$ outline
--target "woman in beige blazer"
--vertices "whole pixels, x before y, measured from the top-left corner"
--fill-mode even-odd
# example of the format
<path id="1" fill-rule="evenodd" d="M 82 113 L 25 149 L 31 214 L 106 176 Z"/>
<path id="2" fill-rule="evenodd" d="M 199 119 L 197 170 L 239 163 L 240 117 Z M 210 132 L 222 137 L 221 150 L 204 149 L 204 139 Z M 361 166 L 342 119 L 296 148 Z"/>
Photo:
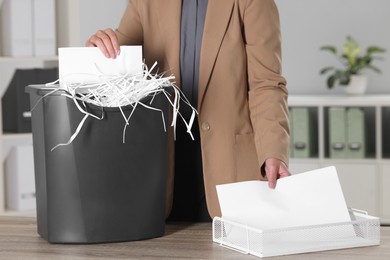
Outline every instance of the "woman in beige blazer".
<path id="1" fill-rule="evenodd" d="M 200 56 L 198 95 L 198 119 L 202 156 L 204 183 L 208 210 L 211 217 L 221 215 L 216 190 L 218 184 L 257 179 L 268 180 L 269 188 L 275 188 L 277 179 L 290 175 L 288 168 L 289 131 L 286 80 L 281 76 L 281 43 L 278 10 L 273 0 L 209 0 L 204 25 Z M 88 40 L 86 46 L 98 46 L 107 57 L 115 58 L 121 45 L 142 45 L 145 63 L 150 66 L 157 60 L 160 71 L 171 72 L 175 77 L 176 84 L 180 87 L 181 83 L 180 72 L 180 38 L 181 0 L 131 0 L 116 31 L 109 29 L 99 31 Z M 173 180 L 172 176 L 168 182 L 168 212 L 171 208 Z"/>

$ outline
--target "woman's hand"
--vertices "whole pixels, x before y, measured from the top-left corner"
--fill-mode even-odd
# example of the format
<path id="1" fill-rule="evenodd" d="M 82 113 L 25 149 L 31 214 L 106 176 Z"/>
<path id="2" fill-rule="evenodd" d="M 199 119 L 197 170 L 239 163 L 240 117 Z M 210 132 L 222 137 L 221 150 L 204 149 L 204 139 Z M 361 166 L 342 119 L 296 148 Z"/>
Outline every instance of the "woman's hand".
<path id="1" fill-rule="evenodd" d="M 291 174 L 285 164 L 281 161 L 277 159 L 273 158 L 270 158 L 265 161 L 264 169 L 266 175 L 266 179 L 268 180 L 268 185 L 271 189 L 275 188 L 277 183 L 277 179 L 290 176 Z"/>
<path id="2" fill-rule="evenodd" d="M 107 58 L 111 58 L 115 59 L 119 54 L 120 50 L 118 39 L 115 33 L 112 29 L 109 28 L 104 30 L 99 30 L 86 41 L 86 46 L 89 47 L 98 47 Z"/>

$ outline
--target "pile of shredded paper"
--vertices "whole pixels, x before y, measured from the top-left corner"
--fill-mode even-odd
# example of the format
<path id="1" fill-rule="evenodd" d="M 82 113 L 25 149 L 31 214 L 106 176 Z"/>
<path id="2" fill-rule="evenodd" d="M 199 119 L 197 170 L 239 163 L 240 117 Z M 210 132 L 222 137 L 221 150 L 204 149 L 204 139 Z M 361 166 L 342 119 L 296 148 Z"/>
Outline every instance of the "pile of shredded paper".
<path id="1" fill-rule="evenodd" d="M 60 90 L 61 95 L 73 100 L 78 109 L 85 115 L 79 124 L 77 128 L 67 143 L 59 144 L 52 148 L 53 150 L 60 146 L 69 145 L 77 136 L 87 118 L 91 117 L 101 121 L 104 117 L 104 113 L 99 117 L 88 112 L 86 108 L 87 103 L 100 107 L 118 107 L 123 117 L 124 123 L 123 136 L 122 138 L 125 143 L 125 134 L 127 126 L 130 124 L 132 114 L 139 105 L 162 114 L 162 122 L 166 131 L 163 112 L 162 110 L 151 106 L 142 102 L 145 97 L 152 97 L 157 94 L 163 93 L 173 109 L 172 121 L 171 125 L 176 133 L 176 123 L 178 116 L 182 119 L 187 128 L 187 133 L 193 138 L 191 130 L 197 111 L 191 105 L 181 91 L 174 84 L 174 76 L 163 77 L 165 75 L 151 74 L 156 64 L 149 70 L 146 65 L 143 65 L 143 70 L 141 74 L 137 75 L 127 75 L 129 74 L 111 76 L 103 75 L 99 75 L 96 83 L 69 83 L 63 82 L 58 86 L 58 81 L 47 83 L 45 87 L 51 90 L 41 98 L 44 98 Z M 179 111 L 181 100 L 192 109 L 192 114 L 188 122 Z M 122 108 L 129 105 L 133 107 L 129 115 L 126 116 Z M 173 89 L 170 94 L 167 89 Z"/>

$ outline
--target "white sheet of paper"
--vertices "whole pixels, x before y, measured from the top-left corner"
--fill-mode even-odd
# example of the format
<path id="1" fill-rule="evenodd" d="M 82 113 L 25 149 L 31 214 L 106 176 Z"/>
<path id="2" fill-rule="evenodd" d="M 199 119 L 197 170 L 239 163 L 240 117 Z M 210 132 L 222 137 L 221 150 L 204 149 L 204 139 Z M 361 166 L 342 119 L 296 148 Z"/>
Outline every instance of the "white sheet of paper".
<path id="1" fill-rule="evenodd" d="M 120 55 L 115 59 L 106 58 L 100 50 L 96 47 L 67 47 L 58 49 L 59 55 L 59 77 L 61 87 L 65 83 L 95 83 L 100 81 L 99 76 L 104 75 L 108 76 L 121 75 L 128 73 L 131 75 L 141 74 L 142 70 L 142 46 L 121 46 Z"/>
<path id="2" fill-rule="evenodd" d="M 326 224 L 351 221 L 349 213 L 339 181 L 335 167 L 332 166 L 324 168 L 294 175 L 286 178 L 279 179 L 275 190 L 270 189 L 267 182 L 259 181 L 251 181 L 234 183 L 221 185 L 217 185 L 217 190 L 223 218 L 246 225 L 263 230 Z"/>

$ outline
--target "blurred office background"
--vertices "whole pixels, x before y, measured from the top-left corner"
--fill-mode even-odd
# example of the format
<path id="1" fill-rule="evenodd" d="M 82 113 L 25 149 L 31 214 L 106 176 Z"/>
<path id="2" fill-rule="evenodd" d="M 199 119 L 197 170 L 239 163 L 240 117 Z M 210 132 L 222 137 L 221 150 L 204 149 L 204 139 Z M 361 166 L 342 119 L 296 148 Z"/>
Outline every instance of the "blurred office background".
<path id="1" fill-rule="evenodd" d="M 390 138 L 387 134 L 390 130 L 390 34 L 386 31 L 390 24 L 390 0 L 274 0 L 279 7 L 282 35 L 283 73 L 287 80 L 290 95 L 291 121 L 291 155 L 290 166 L 294 173 L 330 165 L 336 165 L 349 206 L 367 210 L 372 214 L 381 216 L 385 223 L 390 223 L 390 196 L 388 186 L 390 186 Z M 32 180 L 22 174 L 33 174 L 26 169 L 32 169 L 32 143 L 31 132 L 25 122 L 20 126 L 17 122 L 23 113 L 15 114 L 19 107 L 26 106 L 24 87 L 29 81 L 47 81 L 55 77 L 58 60 L 56 51 L 58 47 L 68 47 L 83 46 L 88 37 L 99 29 L 116 28 L 129 0 L 0 0 L 1 15 L 0 38 L 0 95 L 7 99 L 0 108 L 0 117 L 15 119 L 11 128 L 7 130 L 4 121 L 0 120 L 0 157 L 3 167 L 0 168 L 0 212 L 18 211 L 18 207 L 9 207 L 7 192 L 14 192 L 21 184 L 18 178 L 11 178 L 6 175 Z M 342 87 L 336 86 L 331 90 L 326 87 L 326 77 L 318 72 L 327 65 L 339 65 L 334 57 L 329 53 L 320 51 L 320 46 L 329 45 L 341 47 L 349 34 L 364 48 L 371 45 L 377 45 L 387 49 L 383 60 L 375 61 L 375 65 L 381 69 L 382 75 L 367 70 L 368 86 L 366 94 L 359 97 L 347 97 Z M 5 9 L 6 3 L 34 5 L 46 1 L 44 15 L 37 15 L 38 18 L 52 19 L 47 22 L 45 27 L 39 29 L 52 34 L 51 41 L 47 42 L 53 49 L 52 53 L 41 55 L 33 49 L 30 55 L 19 55 L 18 50 L 26 50 L 14 48 L 15 55 L 8 55 L 5 46 L 9 41 L 11 26 L 5 26 L 6 22 L 16 27 L 25 22 L 24 30 L 28 30 L 30 22 L 28 17 L 20 14 L 27 8 L 13 9 L 12 13 Z M 33 199 L 31 193 L 34 186 L 30 183 L 27 199 Z M 339 147 L 352 147 L 353 151 L 341 151 Z M 9 17 L 14 17 L 18 23 L 10 22 Z M 9 108 L 4 104 L 13 104 L 13 109 Z M 28 168 L 20 168 L 21 164 Z M 354 143 L 348 143 L 353 139 Z"/>

